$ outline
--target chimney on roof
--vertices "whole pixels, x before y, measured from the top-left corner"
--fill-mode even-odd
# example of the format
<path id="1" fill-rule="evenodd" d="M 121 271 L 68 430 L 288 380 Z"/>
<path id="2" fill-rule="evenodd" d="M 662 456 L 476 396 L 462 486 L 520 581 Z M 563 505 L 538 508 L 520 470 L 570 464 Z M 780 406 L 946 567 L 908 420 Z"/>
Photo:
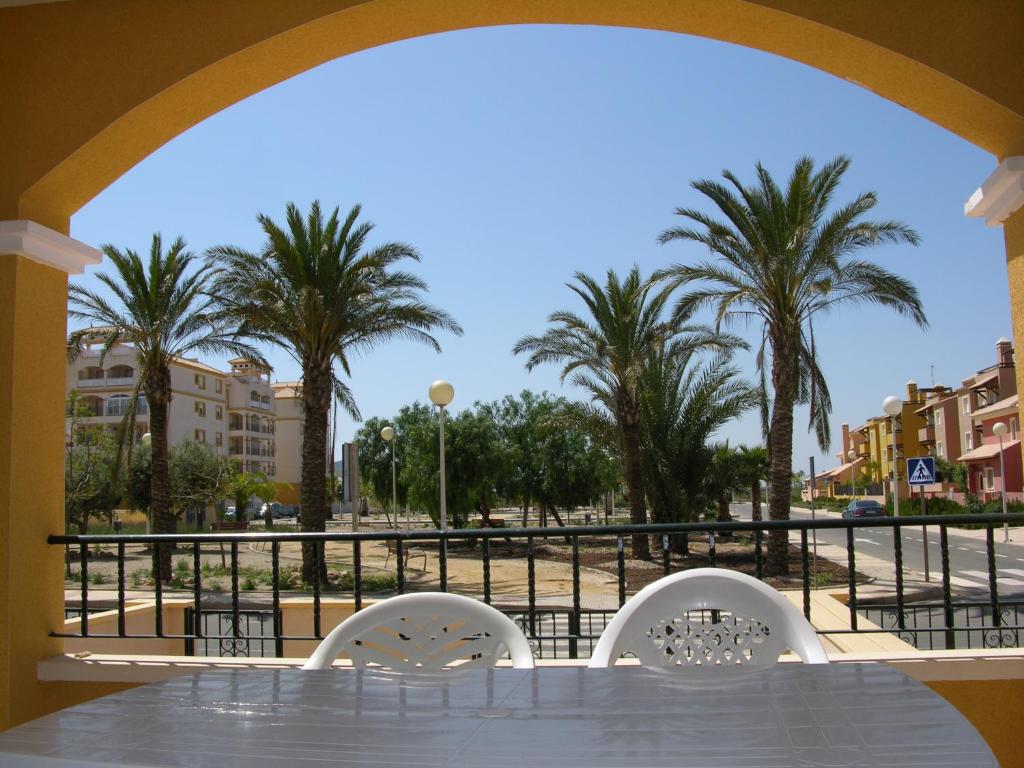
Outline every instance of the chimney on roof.
<path id="1" fill-rule="evenodd" d="M 906 384 L 906 391 L 907 395 L 906 400 L 909 402 L 917 402 L 919 398 L 918 391 L 918 387 L 916 381 L 910 379 Z"/>
<path id="2" fill-rule="evenodd" d="M 1005 337 L 1001 337 L 996 341 L 997 364 L 1001 366 L 1012 366 L 1014 363 L 1012 342 Z"/>

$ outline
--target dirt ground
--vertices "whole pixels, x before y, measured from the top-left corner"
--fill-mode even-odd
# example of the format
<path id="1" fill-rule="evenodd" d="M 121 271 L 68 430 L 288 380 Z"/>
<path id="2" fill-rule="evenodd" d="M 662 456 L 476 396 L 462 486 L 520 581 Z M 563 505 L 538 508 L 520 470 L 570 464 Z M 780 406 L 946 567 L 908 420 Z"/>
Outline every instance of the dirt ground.
<path id="1" fill-rule="evenodd" d="M 579 548 L 581 601 L 584 608 L 615 607 L 618 601 L 617 538 L 581 539 Z M 537 602 L 541 604 L 565 603 L 573 593 L 572 548 L 563 538 L 535 539 L 535 578 Z M 494 601 L 506 604 L 524 603 L 527 598 L 527 543 L 493 539 L 491 546 L 491 590 Z M 448 553 L 448 590 L 470 595 L 483 594 L 483 566 L 479 548 L 460 543 L 451 543 Z M 269 545 L 257 543 L 238 548 L 243 593 L 254 598 L 269 591 L 271 560 Z M 411 546 L 405 573 L 409 590 L 439 589 L 439 565 L 436 543 Z M 718 538 L 715 549 L 716 565 L 754 575 L 753 541 L 746 537 Z M 625 542 L 625 573 L 627 594 L 632 594 L 665 574 L 660 549 L 653 549 L 654 561 L 630 559 L 628 537 Z M 100 599 L 98 592 L 116 588 L 117 568 L 114 546 L 95 550 L 89 558 L 90 593 Z M 396 558 L 381 541 L 362 543 L 362 576 L 382 582 L 396 571 Z M 203 575 L 204 589 L 216 592 L 230 589 L 230 578 L 220 565 L 230 563 L 230 550 L 226 546 L 223 556 L 216 543 L 203 546 L 202 563 L 211 570 Z M 141 547 L 128 546 L 126 554 L 126 587 L 132 591 L 151 591 L 150 554 Z M 710 565 L 707 539 L 693 539 L 686 556 L 670 556 L 670 573 Z M 352 569 L 352 544 L 339 542 L 326 545 L 327 568 L 335 578 Z M 847 583 L 847 569 L 819 558 L 817 569 L 819 587 Z M 800 588 L 801 550 L 790 546 L 790 577 L 766 579 L 775 588 Z M 173 557 L 180 577 L 175 584 L 185 593 L 191 594 L 192 551 L 184 550 Z M 283 543 L 279 554 L 282 572 L 294 573 L 302 563 L 299 544 Z M 69 591 L 79 587 L 77 556 L 71 564 L 74 577 L 65 583 Z M 300 587 L 295 576 L 282 587 Z"/>

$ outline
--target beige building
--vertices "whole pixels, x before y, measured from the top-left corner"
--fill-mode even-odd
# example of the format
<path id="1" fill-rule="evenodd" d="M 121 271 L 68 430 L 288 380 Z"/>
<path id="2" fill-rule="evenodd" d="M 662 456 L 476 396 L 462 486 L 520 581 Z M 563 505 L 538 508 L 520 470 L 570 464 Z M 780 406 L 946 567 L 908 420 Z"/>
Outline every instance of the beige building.
<path id="1" fill-rule="evenodd" d="M 168 442 L 172 445 L 188 440 L 209 445 L 219 454 L 234 458 L 242 471 L 261 472 L 272 478 L 276 478 L 275 399 L 270 383 L 270 369 L 255 362 L 243 359 L 231 360 L 231 372 L 225 372 L 195 360 L 180 358 L 171 367 L 171 399 L 168 416 Z M 66 393 L 78 390 L 89 413 L 84 421 L 115 429 L 121 422 L 130 405 L 132 393 L 137 385 L 139 369 L 136 350 L 130 345 L 116 344 L 101 361 L 102 339 L 86 339 L 86 347 L 75 361 L 66 366 Z M 137 405 L 135 430 L 138 438 L 149 430 L 149 410 L 143 393 Z"/>
<path id="2" fill-rule="evenodd" d="M 302 465 L 301 454 L 304 425 L 300 382 L 274 382 L 272 386 L 275 403 L 276 421 L 276 443 L 277 447 L 276 460 L 277 473 L 275 477 L 278 488 L 277 500 L 283 504 L 299 504 Z"/>

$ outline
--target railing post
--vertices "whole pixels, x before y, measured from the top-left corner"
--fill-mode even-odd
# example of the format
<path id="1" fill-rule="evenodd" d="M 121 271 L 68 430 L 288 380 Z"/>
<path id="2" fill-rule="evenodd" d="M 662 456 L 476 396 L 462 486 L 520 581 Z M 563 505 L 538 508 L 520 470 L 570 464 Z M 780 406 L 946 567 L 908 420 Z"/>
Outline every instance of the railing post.
<path id="1" fill-rule="evenodd" d="M 354 601 L 354 608 L 355 612 L 361 611 L 362 605 L 362 582 L 361 543 L 358 539 L 354 539 L 352 543 L 353 563 L 353 579 Z"/>
<path id="2" fill-rule="evenodd" d="M 279 542 L 275 540 L 271 543 L 272 569 L 272 628 L 275 645 L 275 656 L 279 658 L 283 657 L 282 620 L 280 604 L 280 576 L 279 553 Z"/>
<path id="3" fill-rule="evenodd" d="M 88 544 L 80 544 L 80 573 L 81 577 L 80 598 L 81 604 L 80 633 L 84 636 L 88 636 L 88 583 L 89 579 L 88 570 Z"/>
<path id="4" fill-rule="evenodd" d="M 534 536 L 527 536 L 528 570 L 528 616 L 530 635 L 536 636 L 535 618 L 536 606 L 535 575 L 534 542 Z"/>
<path id="5" fill-rule="evenodd" d="M 581 599 L 580 592 L 580 561 L 578 536 L 573 535 L 572 540 L 572 582 L 573 592 L 572 597 L 573 603 L 572 612 L 570 616 L 570 638 L 569 642 L 570 658 L 578 658 L 578 639 L 580 632 Z"/>
<path id="6" fill-rule="evenodd" d="M 201 566 L 201 546 L 199 542 L 193 543 L 193 579 L 194 621 L 192 625 L 192 633 L 197 637 L 202 637 L 203 632 L 202 623 L 202 589 Z M 191 626 L 186 622 L 185 627 Z"/>
<path id="7" fill-rule="evenodd" d="M 989 523 L 986 527 L 986 546 L 990 602 L 992 614 L 992 625 L 996 632 L 999 646 L 1003 647 L 1002 633 L 998 631 L 1001 626 L 1001 610 L 998 593 L 993 524 Z"/>
<path id="8" fill-rule="evenodd" d="M 755 561 L 755 577 L 760 580 L 764 578 L 763 565 L 763 532 L 761 528 L 757 528 L 754 532 L 754 539 L 755 545 L 754 549 Z"/>
<path id="9" fill-rule="evenodd" d="M 856 578 L 855 548 L 854 545 L 854 532 L 852 524 L 846 528 L 847 545 L 849 604 L 850 625 L 852 630 L 857 631 L 858 627 Z"/>
<path id="10" fill-rule="evenodd" d="M 803 597 L 803 609 L 805 618 L 810 622 L 811 614 L 810 584 L 808 545 L 808 537 L 806 528 L 801 528 L 800 532 L 801 544 L 801 573 Z"/>
<path id="11" fill-rule="evenodd" d="M 947 525 L 940 525 L 940 546 L 942 574 L 942 584 L 946 648 L 954 650 L 956 646 L 955 633 L 953 628 L 954 618 L 951 596 L 948 534 Z"/>
<path id="12" fill-rule="evenodd" d="M 486 536 L 482 541 L 482 558 L 483 580 L 484 602 L 489 605 L 491 604 L 491 581 L 490 558 L 490 539 Z"/>
<path id="13" fill-rule="evenodd" d="M 620 534 L 617 538 L 617 569 L 618 591 L 618 599 L 620 608 L 626 603 L 626 587 L 624 555 L 624 538 Z"/>
<path id="14" fill-rule="evenodd" d="M 124 638 L 126 631 L 125 602 L 125 545 L 123 541 L 117 543 L 118 593 L 118 635 Z"/>
<path id="15" fill-rule="evenodd" d="M 397 590 L 399 594 L 404 594 L 405 586 L 405 561 L 404 542 L 402 538 L 397 538 L 395 547 L 396 551 L 397 563 L 396 572 Z"/>
<path id="16" fill-rule="evenodd" d="M 897 610 L 897 622 L 898 626 L 901 631 L 905 630 L 904 582 L 901 528 L 898 524 L 893 527 L 893 535 L 895 575 Z"/>

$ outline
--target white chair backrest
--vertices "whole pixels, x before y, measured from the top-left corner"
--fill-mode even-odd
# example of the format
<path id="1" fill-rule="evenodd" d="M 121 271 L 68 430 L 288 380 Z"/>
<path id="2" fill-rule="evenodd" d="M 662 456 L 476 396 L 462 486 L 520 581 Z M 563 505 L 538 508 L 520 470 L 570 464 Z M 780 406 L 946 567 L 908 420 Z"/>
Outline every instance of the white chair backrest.
<path id="1" fill-rule="evenodd" d="M 798 654 L 805 663 L 828 663 L 827 655 L 813 628 L 790 601 L 771 587 L 745 574 L 721 569 L 702 568 L 671 575 L 645 587 L 628 601 L 606 626 L 594 650 L 589 667 L 612 667 L 623 653 L 634 653 L 644 666 L 665 668 L 727 664 L 772 665 L 787 648 Z"/>
<path id="2" fill-rule="evenodd" d="M 533 657 L 527 639 L 512 620 L 494 608 L 472 598 L 446 593 L 417 593 L 393 597 L 365 608 L 342 622 L 326 636 L 302 669 L 328 669 L 340 653 L 346 652 L 356 668 L 374 665 L 398 671 L 438 670 L 453 667 L 492 667 L 507 651 L 515 668 L 533 668 Z"/>

